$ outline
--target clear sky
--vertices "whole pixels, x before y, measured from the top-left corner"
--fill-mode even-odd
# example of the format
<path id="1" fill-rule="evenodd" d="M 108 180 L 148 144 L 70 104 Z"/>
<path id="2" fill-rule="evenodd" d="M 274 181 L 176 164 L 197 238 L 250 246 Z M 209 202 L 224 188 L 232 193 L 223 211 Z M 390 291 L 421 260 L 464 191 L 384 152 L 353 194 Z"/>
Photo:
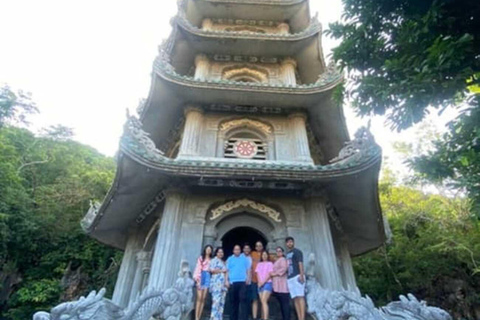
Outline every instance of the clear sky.
<path id="1" fill-rule="evenodd" d="M 15 89 L 30 91 L 42 114 L 31 118 L 33 129 L 56 124 L 60 124 L 73 128 L 76 140 L 89 145 L 107 155 L 113 155 L 117 149 L 127 108 L 134 112 L 140 99 L 147 96 L 150 84 L 150 73 L 153 60 L 157 53 L 157 47 L 170 31 L 170 19 L 176 12 L 176 0 L 41 0 L 2 0 L 0 26 L 2 37 L 0 44 L 0 85 L 6 83 Z M 396 166 L 400 161 L 391 148 L 391 143 L 396 140 L 408 140 L 414 137 L 413 129 L 403 133 L 400 137 L 386 128 L 382 118 L 374 118 L 372 124 L 372 131 L 385 153 Z M 311 13 L 317 12 L 325 30 L 329 23 L 340 19 L 342 5 L 340 0 L 311 0 Z M 358 127 L 367 123 L 368 119 L 357 119 L 348 107 L 344 107 L 351 136 Z M 332 40 L 324 38 L 323 44 L 327 60 L 331 49 L 335 44 Z M 435 120 L 437 124 L 445 122 Z"/>

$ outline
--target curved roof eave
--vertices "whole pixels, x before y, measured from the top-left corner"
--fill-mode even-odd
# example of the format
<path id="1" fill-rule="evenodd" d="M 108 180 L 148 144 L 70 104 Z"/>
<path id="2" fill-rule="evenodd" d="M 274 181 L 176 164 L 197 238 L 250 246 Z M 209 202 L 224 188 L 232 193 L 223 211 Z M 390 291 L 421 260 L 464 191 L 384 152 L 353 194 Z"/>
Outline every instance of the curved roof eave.
<path id="1" fill-rule="evenodd" d="M 200 38 L 230 39 L 240 40 L 245 39 L 250 41 L 267 42 L 274 41 L 289 42 L 305 40 L 315 36 L 322 32 L 322 26 L 316 17 L 312 18 L 309 27 L 299 32 L 291 34 L 274 34 L 249 32 L 219 31 L 212 30 L 207 31 L 192 25 L 184 15 L 178 14 L 174 19 L 180 28 L 187 32 Z"/>

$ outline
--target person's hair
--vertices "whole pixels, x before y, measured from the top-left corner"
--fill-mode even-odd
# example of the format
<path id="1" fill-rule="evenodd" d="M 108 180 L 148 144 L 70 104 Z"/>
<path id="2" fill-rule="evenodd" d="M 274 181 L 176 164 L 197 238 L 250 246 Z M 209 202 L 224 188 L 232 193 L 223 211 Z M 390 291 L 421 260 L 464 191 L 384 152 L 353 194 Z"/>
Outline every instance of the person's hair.
<path id="1" fill-rule="evenodd" d="M 218 247 L 215 249 L 214 256 L 217 257 L 217 255 L 220 250 L 224 251 L 223 247 Z M 223 256 L 222 261 L 224 258 Z"/>
<path id="2" fill-rule="evenodd" d="M 260 257 L 260 262 L 264 262 L 263 258 L 263 254 L 266 253 L 267 255 L 267 260 L 265 260 L 265 262 L 268 261 L 270 261 L 270 258 L 268 252 L 266 250 L 262 250 Z"/>
<path id="3" fill-rule="evenodd" d="M 285 242 L 291 241 L 290 240 L 294 242 L 295 241 L 293 237 L 289 236 L 287 238 L 286 236 Z"/>
<path id="4" fill-rule="evenodd" d="M 259 240 L 255 242 L 255 247 L 259 242 L 264 248 L 264 245 L 262 241 Z"/>
<path id="5" fill-rule="evenodd" d="M 208 247 L 212 248 L 211 249 L 211 253 L 210 257 L 214 257 L 213 256 L 214 249 L 212 245 L 206 245 L 203 250 L 202 252 L 202 256 L 201 254 L 203 261 L 206 257 L 206 252 Z"/>
<path id="6" fill-rule="evenodd" d="M 251 245 L 247 242 L 245 243 L 244 243 L 242 248 L 245 248 L 247 245 L 251 250 Z"/>
<path id="7" fill-rule="evenodd" d="M 237 245 L 240 249 L 241 251 L 242 247 L 238 244 L 235 244 L 233 247 L 234 250 L 236 246 L 237 248 Z"/>
<path id="8" fill-rule="evenodd" d="M 276 249 L 276 250 L 280 249 L 282 252 L 283 253 L 284 253 L 284 249 L 280 246 L 279 245 Z"/>

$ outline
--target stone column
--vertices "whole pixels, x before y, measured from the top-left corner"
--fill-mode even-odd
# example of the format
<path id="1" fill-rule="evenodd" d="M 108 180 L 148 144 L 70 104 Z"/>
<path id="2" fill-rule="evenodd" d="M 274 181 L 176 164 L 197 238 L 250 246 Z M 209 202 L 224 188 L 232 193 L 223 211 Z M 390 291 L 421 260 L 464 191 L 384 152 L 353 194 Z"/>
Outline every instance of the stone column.
<path id="1" fill-rule="evenodd" d="M 117 279 L 112 299 L 114 303 L 121 307 L 125 308 L 129 305 L 130 292 L 133 282 L 137 265 L 136 254 L 141 247 L 141 241 L 139 237 L 138 231 L 131 231 L 128 239 L 121 265 Z"/>
<path id="2" fill-rule="evenodd" d="M 207 18 L 202 21 L 202 30 L 207 31 L 212 31 L 213 29 L 213 22 L 212 20 Z"/>
<path id="3" fill-rule="evenodd" d="M 182 141 L 178 157 L 193 157 L 199 155 L 199 147 L 200 137 L 202 132 L 203 126 L 203 111 L 201 108 L 193 107 L 187 107 L 185 110 L 185 117 L 186 117 Z"/>
<path id="4" fill-rule="evenodd" d="M 352 291 L 356 291 L 357 289 L 356 281 L 350 254 L 346 241 L 342 238 L 340 245 L 340 256 L 342 271 L 344 278 L 344 288 Z"/>
<path id="5" fill-rule="evenodd" d="M 161 223 L 158 232 L 149 278 L 149 287 L 156 289 L 165 289 L 171 287 L 175 280 L 175 275 L 178 273 L 179 263 L 177 263 L 179 252 L 178 245 L 181 231 L 182 217 L 182 212 L 184 200 L 184 195 L 177 191 L 170 190 L 166 192 L 166 201 L 163 214 L 161 218 Z"/>
<path id="6" fill-rule="evenodd" d="M 316 272 L 316 276 L 320 281 L 323 287 L 333 290 L 337 290 L 342 289 L 342 284 L 341 275 L 338 268 L 332 236 L 329 223 L 328 215 L 325 204 L 324 199 L 320 197 L 312 197 L 307 202 L 308 223 L 310 227 L 312 244 L 312 248 L 315 255 Z"/>
<path id="7" fill-rule="evenodd" d="M 296 76 L 295 71 L 297 66 L 297 62 L 294 59 L 290 58 L 285 58 L 281 63 L 281 67 L 285 85 L 297 86 L 296 85 Z"/>
<path id="8" fill-rule="evenodd" d="M 278 25 L 279 33 L 282 34 L 289 34 L 290 30 L 290 28 L 288 24 L 286 23 L 282 23 Z"/>
<path id="9" fill-rule="evenodd" d="M 149 252 L 141 251 L 136 254 L 137 265 L 130 295 L 129 305 L 131 305 L 141 293 L 143 289 L 144 281 L 144 275 L 149 266 L 151 258 L 151 253 Z"/>
<path id="10" fill-rule="evenodd" d="M 293 143 L 295 146 L 296 155 L 294 161 L 312 162 L 311 153 L 310 155 L 309 145 L 306 128 L 306 120 L 307 118 L 305 114 L 301 113 L 294 113 L 289 116 L 292 130 L 292 139 L 294 139 Z"/>
<path id="11" fill-rule="evenodd" d="M 196 66 L 194 78 L 196 80 L 205 81 L 208 77 L 209 70 L 210 64 L 209 60 L 207 56 L 203 54 L 200 54 L 195 57 L 195 68 Z"/>

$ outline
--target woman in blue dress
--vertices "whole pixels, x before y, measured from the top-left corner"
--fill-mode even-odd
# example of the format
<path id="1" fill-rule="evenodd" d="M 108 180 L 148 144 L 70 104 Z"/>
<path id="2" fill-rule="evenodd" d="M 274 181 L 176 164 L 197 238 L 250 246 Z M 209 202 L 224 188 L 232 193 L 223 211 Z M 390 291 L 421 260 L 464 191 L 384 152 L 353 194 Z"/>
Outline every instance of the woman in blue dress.
<path id="1" fill-rule="evenodd" d="M 226 294 L 228 290 L 229 285 L 228 280 L 228 274 L 227 270 L 226 265 L 223 259 L 224 257 L 224 250 L 220 247 L 215 250 L 215 258 L 211 260 L 210 265 L 210 271 L 211 275 L 210 284 L 210 292 L 212 297 L 211 320 L 222 320 L 224 310 Z"/>

